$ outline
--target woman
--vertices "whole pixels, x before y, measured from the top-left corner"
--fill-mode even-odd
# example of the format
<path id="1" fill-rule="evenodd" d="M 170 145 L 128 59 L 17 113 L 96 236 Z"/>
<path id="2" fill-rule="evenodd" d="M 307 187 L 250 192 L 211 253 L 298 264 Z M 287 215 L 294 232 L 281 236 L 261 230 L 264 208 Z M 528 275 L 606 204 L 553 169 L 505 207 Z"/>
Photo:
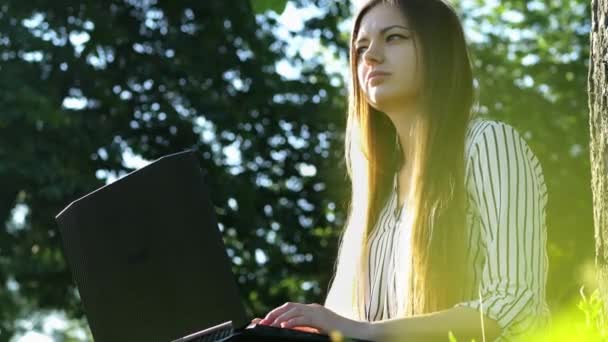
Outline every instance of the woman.
<path id="1" fill-rule="evenodd" d="M 444 0 L 371 0 L 360 10 L 354 21 L 350 47 L 352 85 L 350 93 L 346 140 L 346 161 L 352 184 L 352 197 L 349 216 L 341 241 L 336 270 L 325 305 L 288 303 L 269 312 L 267 316 L 253 322 L 289 328 L 298 326 L 313 328 L 321 332 L 340 331 L 346 336 L 371 340 L 446 341 L 450 330 L 460 342 L 474 338 L 479 341 L 509 340 L 549 322 L 549 312 L 545 299 L 547 267 L 545 217 L 547 194 L 539 162 L 525 142 L 511 126 L 500 122 L 471 117 L 473 81 L 463 30 L 455 12 Z"/>

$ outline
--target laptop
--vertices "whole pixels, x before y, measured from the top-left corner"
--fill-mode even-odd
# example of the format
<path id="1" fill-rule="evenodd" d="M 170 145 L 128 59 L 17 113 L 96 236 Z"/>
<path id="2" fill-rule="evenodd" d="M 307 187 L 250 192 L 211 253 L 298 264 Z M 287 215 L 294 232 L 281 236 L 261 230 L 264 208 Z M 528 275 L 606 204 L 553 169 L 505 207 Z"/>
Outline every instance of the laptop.
<path id="1" fill-rule="evenodd" d="M 281 336 L 285 339 L 296 336 L 298 340 L 328 340 L 327 335 L 314 334 L 259 325 L 253 329 L 244 329 L 251 320 L 245 312 L 217 222 L 210 196 L 199 161 L 192 150 L 161 157 L 152 163 L 92 192 L 70 204 L 56 216 L 63 243 L 64 252 L 79 292 L 92 334 L 96 341 L 203 341 L 205 336 L 225 337 L 236 332 L 245 337 L 263 337 Z"/>

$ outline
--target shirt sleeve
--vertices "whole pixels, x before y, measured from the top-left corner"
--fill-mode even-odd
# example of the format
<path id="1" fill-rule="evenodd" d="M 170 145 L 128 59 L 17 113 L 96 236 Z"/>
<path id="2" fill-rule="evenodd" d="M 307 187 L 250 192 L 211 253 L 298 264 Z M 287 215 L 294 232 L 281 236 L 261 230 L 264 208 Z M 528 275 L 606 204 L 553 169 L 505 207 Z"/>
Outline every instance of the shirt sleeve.
<path id="1" fill-rule="evenodd" d="M 545 300 L 545 292 L 547 269 L 545 211 L 547 196 L 541 165 L 525 141 L 512 126 L 496 121 L 488 121 L 472 139 L 467 158 L 467 190 L 477 209 L 483 244 L 481 251 L 485 256 L 477 297 L 465 302 L 458 303 L 454 307 L 469 307 L 484 313 L 486 317 L 496 320 L 501 329 L 501 334 L 496 341 L 508 341 L 533 329 L 541 327 L 548 323 L 549 318 Z"/>

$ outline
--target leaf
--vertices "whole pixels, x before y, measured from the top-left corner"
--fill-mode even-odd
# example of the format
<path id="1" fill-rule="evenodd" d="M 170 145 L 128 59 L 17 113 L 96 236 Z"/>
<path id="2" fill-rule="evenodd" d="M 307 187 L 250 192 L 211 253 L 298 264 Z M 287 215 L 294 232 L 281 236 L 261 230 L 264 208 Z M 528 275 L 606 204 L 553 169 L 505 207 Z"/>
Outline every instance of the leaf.
<path id="1" fill-rule="evenodd" d="M 287 0 L 250 0 L 254 13 L 258 14 L 262 14 L 269 10 L 274 12 L 280 15 L 284 10 L 287 4 Z"/>

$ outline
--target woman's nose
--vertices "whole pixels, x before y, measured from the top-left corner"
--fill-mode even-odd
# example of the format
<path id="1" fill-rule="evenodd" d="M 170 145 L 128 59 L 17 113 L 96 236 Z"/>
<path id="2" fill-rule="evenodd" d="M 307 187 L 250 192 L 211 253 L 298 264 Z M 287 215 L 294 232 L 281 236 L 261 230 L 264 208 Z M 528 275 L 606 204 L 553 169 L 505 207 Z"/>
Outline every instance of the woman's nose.
<path id="1" fill-rule="evenodd" d="M 383 57 L 382 52 L 379 46 L 375 45 L 371 45 L 364 51 L 363 55 L 363 59 L 365 63 L 370 64 L 375 64 L 380 63 L 383 61 Z"/>

